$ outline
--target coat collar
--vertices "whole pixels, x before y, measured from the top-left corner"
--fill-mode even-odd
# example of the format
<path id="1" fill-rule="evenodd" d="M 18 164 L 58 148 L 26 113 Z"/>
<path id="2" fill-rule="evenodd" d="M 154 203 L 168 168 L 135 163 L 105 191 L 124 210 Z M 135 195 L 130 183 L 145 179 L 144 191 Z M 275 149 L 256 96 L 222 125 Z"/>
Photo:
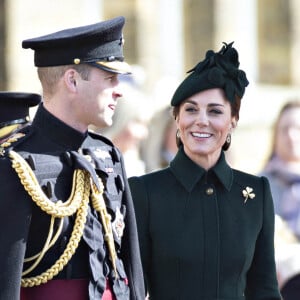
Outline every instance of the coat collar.
<path id="1" fill-rule="evenodd" d="M 69 126 L 57 118 L 45 109 L 41 103 L 37 111 L 34 119 L 32 123 L 32 128 L 37 131 L 41 132 L 41 134 L 45 135 L 51 140 L 67 149 L 73 150 L 79 148 L 87 137 L 87 133 L 82 133 Z"/>
<path id="2" fill-rule="evenodd" d="M 175 157 L 170 164 L 170 169 L 179 182 L 180 181 L 187 191 L 188 189 L 189 193 L 199 181 L 210 172 L 214 173 L 219 180 L 226 189 L 230 190 L 233 180 L 233 174 L 232 170 L 226 162 L 224 152 L 222 152 L 218 161 L 216 165 L 207 172 L 207 171 L 192 161 L 185 153 L 182 146 L 177 153 Z"/>

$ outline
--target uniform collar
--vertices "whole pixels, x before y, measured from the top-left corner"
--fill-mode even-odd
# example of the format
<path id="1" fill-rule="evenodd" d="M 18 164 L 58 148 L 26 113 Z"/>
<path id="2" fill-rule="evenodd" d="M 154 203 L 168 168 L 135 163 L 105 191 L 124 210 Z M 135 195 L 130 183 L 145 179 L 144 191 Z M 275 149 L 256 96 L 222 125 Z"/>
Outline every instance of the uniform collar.
<path id="1" fill-rule="evenodd" d="M 32 123 L 32 127 L 36 130 L 47 136 L 51 140 L 67 149 L 76 149 L 76 150 L 80 147 L 87 136 L 87 131 L 86 133 L 82 133 L 69 126 L 57 118 L 44 108 L 43 104 L 40 105 L 35 115 L 35 117 Z"/>
<path id="2" fill-rule="evenodd" d="M 174 159 L 171 161 L 170 166 L 172 172 L 179 182 L 180 181 L 187 191 L 188 189 L 189 193 L 199 181 L 206 176 L 208 172 L 211 172 L 216 175 L 216 176 L 224 187 L 228 190 L 231 188 L 233 179 L 233 174 L 232 170 L 226 162 L 224 152 L 222 152 L 218 161 L 216 165 L 208 171 L 207 171 L 192 161 L 185 153 L 182 146 L 177 153 Z"/>

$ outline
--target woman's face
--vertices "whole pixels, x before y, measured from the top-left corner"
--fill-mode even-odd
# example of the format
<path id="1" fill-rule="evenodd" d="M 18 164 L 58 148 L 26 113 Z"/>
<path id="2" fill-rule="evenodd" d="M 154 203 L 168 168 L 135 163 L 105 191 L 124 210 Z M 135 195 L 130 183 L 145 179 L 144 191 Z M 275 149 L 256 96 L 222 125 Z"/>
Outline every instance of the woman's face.
<path id="1" fill-rule="evenodd" d="M 277 128 L 277 134 L 275 144 L 275 151 L 278 156 L 283 160 L 289 162 L 300 162 L 300 107 L 298 108 L 291 108 L 286 110 L 282 115 L 278 123 Z"/>
<path id="2" fill-rule="evenodd" d="M 225 142 L 227 136 L 236 125 L 236 118 L 231 116 L 231 109 L 229 101 L 226 98 L 222 89 L 216 88 L 202 91 L 185 100 L 180 106 L 178 115 L 176 119 L 177 127 L 179 129 L 180 137 L 184 147 L 185 153 L 195 162 L 207 169 L 213 166 L 217 161 L 220 155 L 222 147 Z"/>

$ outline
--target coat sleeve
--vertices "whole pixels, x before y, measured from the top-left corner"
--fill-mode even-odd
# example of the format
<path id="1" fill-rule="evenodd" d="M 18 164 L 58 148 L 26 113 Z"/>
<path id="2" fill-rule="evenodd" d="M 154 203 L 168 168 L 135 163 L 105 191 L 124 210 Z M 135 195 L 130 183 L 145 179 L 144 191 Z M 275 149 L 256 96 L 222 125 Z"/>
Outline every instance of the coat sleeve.
<path id="1" fill-rule="evenodd" d="M 130 289 L 130 300 L 141 300 L 145 299 L 145 294 L 143 273 L 140 254 L 138 241 L 138 237 L 136 221 L 135 213 L 129 186 L 122 156 L 121 157 L 123 168 L 122 167 L 125 189 L 124 196 L 123 200 L 126 206 L 125 228 L 124 235 L 122 242 L 122 246 L 121 255 L 124 262 L 125 268 L 127 273 Z"/>
<path id="2" fill-rule="evenodd" d="M 140 177 L 130 177 L 129 180 L 130 187 L 136 214 L 137 226 L 138 229 L 139 243 L 144 274 L 145 280 L 145 287 L 147 293 L 147 283 L 146 285 L 148 275 L 150 271 L 150 262 L 151 244 L 149 236 L 148 225 L 149 220 L 148 199 L 144 183 Z"/>
<path id="3" fill-rule="evenodd" d="M 20 296 L 21 275 L 22 273 L 23 263 L 26 247 L 26 243 L 29 227 L 31 215 L 31 202 L 29 197 L 25 191 L 15 171 L 12 169 L 10 160 L 7 158 L 0 158 L 0 165 L 1 174 L 0 179 L 0 262 L 0 300 L 17 300 Z"/>
<path id="4" fill-rule="evenodd" d="M 274 210 L 272 197 L 268 180 L 264 177 L 262 177 L 263 205 L 263 220 L 262 227 L 256 242 L 254 257 L 251 267 L 247 275 L 247 286 L 245 294 L 247 300 L 277 300 L 282 299 L 279 292 L 276 274 L 276 270 L 274 254 Z"/>

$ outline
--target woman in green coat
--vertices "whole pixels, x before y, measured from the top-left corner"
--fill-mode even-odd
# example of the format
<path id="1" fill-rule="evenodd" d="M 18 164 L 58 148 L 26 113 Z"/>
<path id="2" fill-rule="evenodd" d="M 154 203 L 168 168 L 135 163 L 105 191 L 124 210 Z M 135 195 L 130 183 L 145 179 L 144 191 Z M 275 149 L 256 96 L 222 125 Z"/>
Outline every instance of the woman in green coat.
<path id="1" fill-rule="evenodd" d="M 151 300 L 245 300 L 276 300 L 281 299 L 277 283 L 274 258 L 274 218 L 273 203 L 267 178 L 254 176 L 231 168 L 225 160 L 224 151 L 228 149 L 231 141 L 231 132 L 236 127 L 239 117 L 240 102 L 248 82 L 245 72 L 239 69 L 238 53 L 232 44 L 225 44 L 219 52 L 207 51 L 205 59 L 198 64 L 176 90 L 171 102 L 178 130 L 177 139 L 179 150 L 169 167 L 143 176 L 130 178 L 130 185 L 135 205 L 143 266 L 147 289 Z"/>

